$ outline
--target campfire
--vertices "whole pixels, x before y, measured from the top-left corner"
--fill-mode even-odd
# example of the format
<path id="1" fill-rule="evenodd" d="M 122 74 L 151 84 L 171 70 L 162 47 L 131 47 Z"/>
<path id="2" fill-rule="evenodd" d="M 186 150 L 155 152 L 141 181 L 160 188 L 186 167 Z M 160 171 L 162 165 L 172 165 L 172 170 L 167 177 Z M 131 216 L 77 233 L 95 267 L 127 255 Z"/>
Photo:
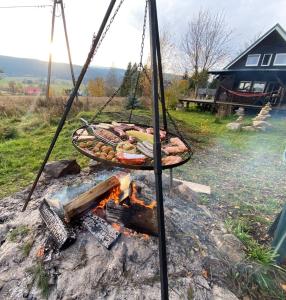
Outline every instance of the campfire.
<path id="1" fill-rule="evenodd" d="M 60 249 L 67 247 L 75 240 L 75 231 L 78 235 L 83 228 L 89 231 L 100 243 L 108 249 L 117 241 L 121 234 L 129 236 L 141 234 L 142 238 L 146 239 L 150 236 L 157 236 L 158 232 L 156 217 L 156 202 L 145 194 L 138 184 L 132 180 L 129 173 L 119 172 L 82 193 L 73 193 L 78 196 L 72 196 L 68 199 L 59 196 L 53 197 L 44 201 L 40 208 L 40 213 L 50 232 L 52 237 Z M 77 186 L 73 189 L 77 190 Z"/>

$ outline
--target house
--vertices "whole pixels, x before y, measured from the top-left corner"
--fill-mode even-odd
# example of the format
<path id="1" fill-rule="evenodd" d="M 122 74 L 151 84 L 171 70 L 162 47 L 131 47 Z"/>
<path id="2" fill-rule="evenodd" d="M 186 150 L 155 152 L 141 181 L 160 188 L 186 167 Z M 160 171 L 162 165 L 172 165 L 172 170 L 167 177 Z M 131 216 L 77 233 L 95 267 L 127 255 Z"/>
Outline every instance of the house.
<path id="1" fill-rule="evenodd" d="M 277 24 L 269 30 L 232 61 L 226 67 L 221 70 L 210 71 L 209 73 L 217 76 L 218 82 L 218 87 L 214 99 L 214 103 L 229 104 L 234 106 L 259 107 L 269 102 L 276 108 L 286 108 L 286 31 L 278 24 Z"/>

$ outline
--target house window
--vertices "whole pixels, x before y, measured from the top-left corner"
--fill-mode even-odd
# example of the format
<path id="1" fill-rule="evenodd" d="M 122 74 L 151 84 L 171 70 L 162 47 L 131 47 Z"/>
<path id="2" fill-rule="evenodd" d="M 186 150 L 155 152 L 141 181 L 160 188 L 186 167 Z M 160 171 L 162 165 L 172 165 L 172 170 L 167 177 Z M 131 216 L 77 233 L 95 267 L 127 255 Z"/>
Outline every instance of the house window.
<path id="1" fill-rule="evenodd" d="M 246 92 L 250 90 L 251 85 L 251 81 L 242 81 L 239 83 L 238 90 L 240 91 L 244 91 Z"/>
<path id="2" fill-rule="evenodd" d="M 255 92 L 260 93 L 258 92 L 262 92 L 263 93 L 265 89 L 266 83 L 267 82 L 254 82 L 252 87 L 252 91 Z"/>
<path id="3" fill-rule="evenodd" d="M 272 55 L 273 54 L 264 54 L 262 60 L 261 66 L 269 66 L 271 61 Z"/>
<path id="4" fill-rule="evenodd" d="M 275 57 L 274 64 L 272 65 L 279 66 L 285 66 L 286 64 L 286 53 L 277 53 Z"/>
<path id="5" fill-rule="evenodd" d="M 246 66 L 257 66 L 259 62 L 260 56 L 262 55 L 258 54 L 251 54 L 249 55 L 248 55 L 246 63 Z"/>

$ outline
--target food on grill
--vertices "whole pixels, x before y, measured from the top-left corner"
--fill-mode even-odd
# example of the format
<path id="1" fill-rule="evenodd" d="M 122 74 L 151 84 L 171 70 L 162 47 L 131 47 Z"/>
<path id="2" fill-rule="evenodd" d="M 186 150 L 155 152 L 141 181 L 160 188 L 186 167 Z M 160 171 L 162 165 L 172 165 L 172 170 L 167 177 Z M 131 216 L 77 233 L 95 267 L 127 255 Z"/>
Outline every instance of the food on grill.
<path id="1" fill-rule="evenodd" d="M 112 124 L 103 123 L 97 124 L 91 124 L 86 127 L 77 130 L 73 138 L 73 142 L 77 144 L 79 148 L 82 148 L 82 152 L 91 155 L 95 159 L 118 163 L 128 166 L 139 166 L 136 168 L 152 168 L 154 157 L 153 142 L 154 144 L 154 128 L 141 127 L 134 124 L 128 124 L 124 123 L 112 122 Z M 160 130 L 160 135 L 162 146 L 162 165 L 169 166 L 179 163 L 186 159 L 185 152 L 188 152 L 188 148 L 184 142 L 179 138 L 168 134 L 168 143 L 166 140 L 167 132 Z M 82 137 L 81 133 L 85 133 Z"/>
<path id="2" fill-rule="evenodd" d="M 118 152 L 123 152 L 127 153 L 136 154 L 136 146 L 128 142 L 122 142 L 117 145 L 116 150 Z"/>
<path id="3" fill-rule="evenodd" d="M 152 158 L 154 157 L 153 152 L 153 145 L 147 142 L 140 142 L 138 143 L 137 144 L 137 149 L 142 153 L 147 156 L 147 157 Z M 145 145 L 148 144 L 148 146 Z M 151 147 L 149 146 L 150 144 L 151 146 Z"/>
<path id="4" fill-rule="evenodd" d="M 163 152 L 168 155 L 173 154 L 177 154 L 186 152 L 188 149 L 182 141 L 178 138 L 171 138 L 170 141 L 170 143 L 162 148 Z"/>
<path id="5" fill-rule="evenodd" d="M 165 165 L 169 165 L 176 164 L 182 162 L 182 158 L 179 156 L 168 156 L 163 158 L 162 159 L 162 164 Z"/>
<path id="6" fill-rule="evenodd" d="M 160 130 L 160 139 L 163 140 L 166 138 L 166 133 L 167 135 L 166 131 Z M 147 132 L 145 133 L 154 134 L 154 129 L 152 128 L 147 128 L 146 131 Z"/>
<path id="7" fill-rule="evenodd" d="M 121 152 L 118 152 L 116 156 L 119 162 L 126 164 L 135 165 L 139 165 L 144 164 L 146 160 L 146 156 L 145 155 L 137 154 L 133 154 Z"/>
<path id="8" fill-rule="evenodd" d="M 145 132 L 145 129 L 142 128 L 138 126 L 133 125 L 132 127 L 134 127 L 132 128 L 140 132 Z"/>
<path id="9" fill-rule="evenodd" d="M 129 130 L 131 131 L 126 131 L 126 134 L 129 136 L 136 138 L 138 140 L 143 142 L 146 141 L 152 144 L 153 144 L 153 135 L 147 133 L 134 130 Z"/>
<path id="10" fill-rule="evenodd" d="M 85 142 L 80 142 L 79 145 L 81 148 L 87 148 L 87 143 Z"/>
<path id="11" fill-rule="evenodd" d="M 77 142 L 86 141 L 94 141 L 95 139 L 95 137 L 93 136 L 79 136 L 75 137 L 75 140 L 79 141 Z"/>
<path id="12" fill-rule="evenodd" d="M 109 129 L 113 128 L 113 125 L 105 123 L 98 123 L 100 124 L 96 125 L 96 128 Z"/>
<path id="13" fill-rule="evenodd" d="M 94 131 L 94 135 L 99 139 L 105 142 L 114 146 L 115 145 L 121 142 L 121 139 L 111 132 L 105 129 L 95 129 Z"/>
<path id="14" fill-rule="evenodd" d="M 83 129 L 79 129 L 76 131 L 76 135 L 85 136 L 89 136 L 89 132 L 88 134 L 87 130 Z"/>
<path id="15" fill-rule="evenodd" d="M 92 148 L 93 156 L 101 159 L 117 161 L 118 160 L 112 160 L 116 158 L 114 149 L 110 146 L 103 144 L 105 143 L 99 142 L 95 144 L 96 145 Z"/>
<path id="16" fill-rule="evenodd" d="M 136 126 L 133 124 L 119 124 L 121 125 L 114 126 L 113 130 L 117 133 L 118 133 L 120 137 L 125 137 L 127 136 L 126 131 L 134 130 L 142 132 L 144 132 L 146 131 L 142 128 L 138 126 Z"/>

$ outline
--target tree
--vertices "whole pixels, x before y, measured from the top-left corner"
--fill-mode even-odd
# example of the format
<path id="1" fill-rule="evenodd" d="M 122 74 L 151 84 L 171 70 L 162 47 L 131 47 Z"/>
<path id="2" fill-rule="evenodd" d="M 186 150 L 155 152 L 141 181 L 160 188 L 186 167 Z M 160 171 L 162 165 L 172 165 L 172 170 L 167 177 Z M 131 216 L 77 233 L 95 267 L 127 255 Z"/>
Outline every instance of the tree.
<path id="1" fill-rule="evenodd" d="M 192 21 L 188 23 L 188 28 L 182 38 L 181 48 L 187 59 L 188 68 L 192 70 L 196 88 L 197 89 L 199 85 L 200 77 L 199 75 L 202 71 L 203 73 L 225 61 L 229 56 L 230 51 L 228 46 L 231 38 L 232 32 L 227 25 L 223 13 L 212 14 L 207 10 L 200 10 L 197 16 Z"/>
<path id="2" fill-rule="evenodd" d="M 182 79 L 178 80 L 176 79 L 171 82 L 171 84 L 166 88 L 165 93 L 167 109 L 168 108 L 174 109 L 175 108 L 179 98 L 186 95 L 189 87 L 189 80 Z"/>
<path id="3" fill-rule="evenodd" d="M 120 92 L 120 96 L 123 97 L 124 97 L 128 96 L 131 88 L 131 78 L 132 66 L 131 62 L 129 62 L 123 78 L 122 85 Z"/>
<path id="4" fill-rule="evenodd" d="M 101 97 L 105 96 L 105 84 L 103 78 L 102 78 L 99 77 L 94 80 L 89 80 L 87 86 L 89 95 L 92 96 L 97 97 Z"/>
<path id="5" fill-rule="evenodd" d="M 118 80 L 116 72 L 114 67 L 111 67 L 106 77 L 105 83 L 106 93 L 107 96 L 111 96 L 116 90 L 118 87 Z"/>

